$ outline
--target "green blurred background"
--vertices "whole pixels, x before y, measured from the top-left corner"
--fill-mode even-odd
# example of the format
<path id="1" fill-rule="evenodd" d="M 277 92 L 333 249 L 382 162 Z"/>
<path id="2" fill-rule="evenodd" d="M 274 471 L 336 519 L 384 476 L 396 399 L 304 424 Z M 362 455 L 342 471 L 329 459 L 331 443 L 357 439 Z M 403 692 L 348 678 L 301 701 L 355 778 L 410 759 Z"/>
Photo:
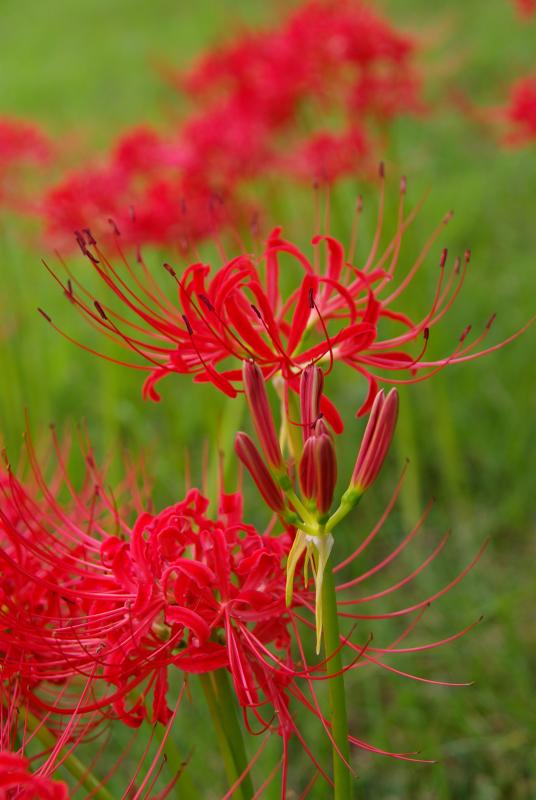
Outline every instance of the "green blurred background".
<path id="1" fill-rule="evenodd" d="M 465 638 L 431 654 L 400 657 L 395 666 L 435 679 L 476 681 L 471 688 L 451 689 L 422 685 L 369 666 L 348 680 L 353 733 L 379 746 L 421 751 L 423 757 L 439 760 L 435 766 L 411 765 L 355 753 L 361 796 L 380 800 L 469 798 L 476 800 L 536 798 L 536 619 L 534 483 L 535 404 L 533 336 L 530 331 L 520 341 L 485 359 L 444 372 L 429 383 L 401 390 L 402 413 L 393 457 L 377 489 L 339 536 L 338 552 L 343 555 L 381 511 L 405 457 L 412 461 L 401 503 L 386 531 L 385 541 L 394 545 L 432 495 L 438 499 L 426 535 L 402 561 L 407 571 L 429 552 L 432 536 L 452 527 L 452 543 L 400 604 L 432 593 L 464 566 L 487 536 L 492 544 L 473 573 L 430 611 L 412 641 L 423 642 L 449 635 L 484 614 L 485 622 Z M 533 313 L 536 251 L 536 148 L 509 150 L 460 115 L 449 99 L 449 88 L 460 87 L 482 106 L 501 103 L 508 83 L 535 65 L 536 22 L 521 24 L 507 0 L 430 3 L 425 0 L 391 0 L 378 6 L 400 27 L 421 36 L 427 49 L 422 60 L 435 110 L 426 118 L 397 120 L 386 156 L 394 201 L 398 174 L 409 176 L 409 203 L 416 203 L 427 188 L 432 193 L 404 246 L 402 262 L 409 262 L 447 209 L 457 213 L 434 253 L 444 244 L 455 254 L 470 246 L 474 256 L 462 297 L 434 337 L 438 352 L 447 351 L 468 322 L 481 329 L 493 311 L 499 315 L 491 338 L 497 342 L 521 326 Z M 35 119 L 54 137 L 66 137 L 88 152 L 104 147 L 131 124 L 164 123 L 182 110 L 176 94 L 160 79 L 154 66 L 164 61 L 183 66 L 204 48 L 231 36 L 242 23 L 269 22 L 292 4 L 244 0 L 199 0 L 194 5 L 163 0 L 148 3 L 50 0 L 46 3 L 4 0 L 0 14 L 0 112 Z M 26 407 L 36 436 L 49 424 L 85 419 L 98 453 L 145 450 L 160 503 L 171 502 L 182 488 L 184 448 L 188 447 L 199 470 L 201 443 L 221 434 L 224 401 L 209 387 L 196 387 L 195 403 L 188 377 L 164 380 L 161 405 L 142 403 L 139 378 L 79 351 L 54 334 L 34 310 L 41 305 L 74 337 L 90 345 L 93 333 L 63 300 L 39 263 L 45 248 L 36 248 L 36 231 L 4 213 L 0 218 L 0 375 L 0 430 L 13 461 L 19 451 Z M 209 743 L 199 702 L 182 708 L 176 742 L 184 753 L 194 750 L 190 771 L 201 797 L 218 797 L 224 789 L 217 749 Z M 361 425 L 352 419 L 364 389 L 351 373 L 340 371 L 338 395 L 349 424 L 340 446 L 349 470 Z M 310 238 L 306 199 L 298 202 L 282 183 L 277 198 L 277 221 L 301 242 Z M 347 181 L 333 197 L 339 216 L 337 232 L 347 233 L 354 195 L 365 192 L 367 234 L 374 230 L 376 189 Z M 433 257 L 412 301 L 413 311 L 426 310 L 436 276 Z M 302 789 L 307 781 L 305 761 L 294 749 L 291 785 Z M 248 515 L 261 525 L 265 522 L 251 492 Z M 326 789 L 318 784 L 311 795 L 324 798 Z M 158 265 L 162 254 L 148 255 Z M 327 750 L 321 736 L 316 747 Z"/>

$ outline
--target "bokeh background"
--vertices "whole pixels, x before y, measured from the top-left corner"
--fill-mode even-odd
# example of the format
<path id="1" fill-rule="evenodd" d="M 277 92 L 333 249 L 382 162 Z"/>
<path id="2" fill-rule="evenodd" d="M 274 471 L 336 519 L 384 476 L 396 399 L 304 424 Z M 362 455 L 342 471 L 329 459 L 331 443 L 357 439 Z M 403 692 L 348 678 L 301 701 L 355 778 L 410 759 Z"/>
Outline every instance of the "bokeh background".
<path id="1" fill-rule="evenodd" d="M 369 667 L 349 680 L 351 725 L 355 734 L 380 746 L 415 750 L 439 762 L 433 766 L 405 764 L 357 753 L 354 760 L 363 797 L 432 799 L 517 800 L 536 797 L 536 621 L 534 481 L 535 421 L 534 338 L 530 331 L 521 340 L 483 360 L 449 369 L 429 383 L 401 389 L 402 413 L 393 457 L 374 493 L 340 533 L 339 552 L 344 555 L 380 513 L 405 458 L 411 462 L 401 501 L 385 533 L 393 545 L 415 522 L 430 496 L 437 498 L 429 524 L 430 536 L 452 528 L 452 542 L 420 584 L 420 596 L 442 585 L 466 564 L 487 537 L 491 544 L 475 570 L 427 614 L 419 641 L 450 634 L 484 614 L 484 622 L 466 637 L 427 656 L 408 656 L 400 667 L 432 678 L 475 681 L 470 688 L 450 689 L 424 685 Z M 460 254 L 469 246 L 474 255 L 462 296 L 436 336 L 437 348 L 448 349 L 467 323 L 482 327 L 493 311 L 498 315 L 492 341 L 501 341 L 533 314 L 536 258 L 536 147 L 505 148 L 495 135 L 462 114 L 452 98 L 460 90 L 482 107 L 504 103 L 507 84 L 536 65 L 536 21 L 521 22 L 507 0 L 466 0 L 442 4 L 416 0 L 386 0 L 377 5 L 398 27 L 420 36 L 424 43 L 421 64 L 433 113 L 395 121 L 385 157 L 395 207 L 399 174 L 409 175 L 408 203 L 415 204 L 428 189 L 431 193 L 404 245 L 403 258 L 408 263 L 445 212 L 453 207 L 455 216 L 438 245 Z M 0 35 L 0 112 L 38 121 L 53 138 L 74 142 L 79 151 L 104 149 L 123 129 L 141 122 L 162 125 L 182 113 L 181 99 L 158 75 L 158 64 L 184 66 L 205 48 L 232 37 L 243 25 L 271 24 L 293 4 L 255 0 L 198 0 L 195 4 L 158 0 L 148 3 L 92 0 L 67 5 L 61 0 L 23 3 L 3 0 Z M 185 448 L 190 451 L 194 471 L 200 469 L 202 443 L 223 436 L 233 417 L 211 387 L 196 387 L 195 401 L 188 377 L 168 378 L 163 384 L 160 405 L 142 402 L 139 377 L 90 356 L 55 335 L 35 311 L 41 305 L 75 338 L 91 346 L 93 333 L 63 300 L 39 261 L 51 257 L 33 225 L 5 211 L 0 218 L 0 432 L 12 460 L 20 450 L 26 408 L 38 440 L 48 424 L 85 421 L 99 455 L 144 452 L 159 503 L 171 502 L 183 485 Z M 188 769 L 202 797 L 219 797 L 224 787 L 217 750 L 209 735 L 194 685 L 192 703 L 184 706 L 176 739 L 181 752 L 194 755 Z M 300 242 L 311 237 L 312 192 L 295 192 L 281 183 L 272 214 Z M 374 231 L 377 188 L 356 178 L 335 189 L 336 231 L 347 235 L 356 194 L 365 196 L 364 244 Z M 348 423 L 341 447 L 349 469 L 362 425 L 352 418 L 365 390 L 354 375 L 341 370 L 337 393 Z M 407 311 L 426 310 L 436 277 L 433 257 Z M 305 786 L 305 762 L 297 747 L 292 755 L 295 787 Z M 431 543 L 428 532 L 405 561 L 408 568 Z M 251 492 L 248 515 L 261 526 L 266 521 Z M 153 251 L 146 259 L 159 264 L 165 254 Z M 326 796 L 319 784 L 311 796 Z M 327 750 L 319 735 L 317 748 Z"/>

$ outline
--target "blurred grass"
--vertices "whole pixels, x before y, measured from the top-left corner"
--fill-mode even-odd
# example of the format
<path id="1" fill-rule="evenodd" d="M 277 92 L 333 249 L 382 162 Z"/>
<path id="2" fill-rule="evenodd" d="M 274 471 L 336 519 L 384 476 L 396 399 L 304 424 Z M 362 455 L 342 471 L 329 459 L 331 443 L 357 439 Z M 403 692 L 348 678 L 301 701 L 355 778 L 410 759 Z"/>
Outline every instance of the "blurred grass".
<path id="1" fill-rule="evenodd" d="M 415 521 L 419 505 L 433 495 L 438 498 L 430 530 L 454 529 L 453 539 L 428 576 L 423 574 L 417 599 L 441 586 L 464 565 L 487 536 L 492 544 L 474 573 L 430 610 L 418 642 L 449 635 L 484 614 L 486 621 L 466 638 L 429 656 L 408 655 L 395 666 L 437 679 L 475 680 L 474 688 L 450 689 L 420 685 L 371 667 L 349 680 L 353 732 L 379 746 L 422 749 L 422 757 L 440 759 L 436 766 L 410 765 L 356 754 L 361 796 L 379 798 L 521 800 L 536 797 L 534 684 L 536 642 L 534 564 L 536 553 L 533 503 L 535 426 L 533 334 L 484 360 L 443 372 L 432 383 L 404 388 L 396 454 L 382 483 L 386 487 L 407 454 L 412 461 L 408 485 L 386 537 L 393 544 Z M 435 42 L 422 66 L 430 75 L 430 100 L 437 105 L 430 117 L 397 121 L 387 160 L 393 174 L 391 195 L 396 196 L 396 176 L 403 170 L 409 177 L 409 201 L 414 204 L 428 187 L 433 191 L 404 245 L 402 265 L 407 264 L 445 212 L 454 207 L 456 215 L 433 252 L 437 255 L 445 243 L 454 255 L 471 246 L 473 257 L 466 286 L 454 309 L 432 340 L 437 352 L 447 351 L 469 321 L 481 330 L 492 311 L 498 314 L 492 341 L 506 337 L 533 313 L 536 242 L 536 149 L 506 151 L 455 111 L 444 87 L 458 85 L 480 104 L 499 103 L 510 80 L 533 66 L 536 25 L 518 23 L 509 3 L 454 2 L 445 10 L 424 0 L 391 0 L 383 5 L 398 23 Z M 76 136 L 88 147 L 103 146 L 128 125 L 163 121 L 181 107 L 152 67 L 163 60 L 183 65 L 204 46 L 232 33 L 239 20 L 257 21 L 275 16 L 275 7 L 256 0 L 199 0 L 194 7 L 163 0 L 147 4 L 93 0 L 67 6 L 58 0 L 25 3 L 3 0 L 0 39 L 0 111 L 37 119 L 55 136 Z M 157 406 L 140 400 L 140 377 L 93 358 L 53 334 L 34 309 L 42 305 L 72 337 L 91 344 L 91 332 L 65 302 L 39 264 L 32 233 L 5 215 L 0 221 L 0 366 L 3 388 L 0 394 L 0 429 L 13 459 L 18 451 L 25 407 L 29 408 L 34 431 L 43 430 L 49 422 L 86 419 L 98 452 L 145 448 L 160 502 L 170 502 L 182 486 L 184 447 L 188 446 L 194 456 L 193 475 L 200 474 L 201 442 L 217 434 L 226 403 L 210 387 L 196 386 L 194 403 L 189 379 L 170 378 L 162 383 L 163 402 Z M 200 790 L 212 779 L 216 798 L 222 785 L 218 755 L 207 741 L 205 720 L 195 688 L 192 708 L 185 707 L 177 738 L 181 753 L 195 751 L 190 770 Z M 364 388 L 347 372 L 337 387 L 348 423 L 344 446 L 347 471 L 361 426 L 351 419 Z M 287 231 L 305 242 L 312 233 L 303 223 L 304 203 L 282 189 L 276 200 Z M 348 524 L 336 544 L 343 553 L 374 518 L 388 494 L 385 488 L 365 503 L 358 519 Z M 436 277 L 433 254 L 413 302 L 415 310 L 425 310 Z M 354 197 L 363 187 L 348 183 L 341 187 L 333 203 L 348 210 L 347 231 Z M 367 240 L 375 226 L 376 190 L 365 186 Z M 304 787 L 303 756 L 294 744 L 292 773 L 296 787 Z M 265 521 L 252 491 L 248 508 L 255 521 Z M 424 556 L 428 534 L 414 552 Z M 325 797 L 325 790 L 319 783 L 311 796 Z"/>

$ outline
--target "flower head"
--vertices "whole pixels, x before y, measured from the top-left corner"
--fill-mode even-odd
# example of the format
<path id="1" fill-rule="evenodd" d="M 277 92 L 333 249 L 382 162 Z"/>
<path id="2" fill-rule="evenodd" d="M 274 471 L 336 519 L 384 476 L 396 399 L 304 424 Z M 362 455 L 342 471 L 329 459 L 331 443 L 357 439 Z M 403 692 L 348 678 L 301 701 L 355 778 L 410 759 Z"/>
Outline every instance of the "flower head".
<path id="1" fill-rule="evenodd" d="M 34 774 L 30 770 L 30 763 L 28 759 L 15 753 L 3 752 L 0 755 L 0 797 L 7 798 L 15 797 L 19 800 L 68 800 L 68 786 L 63 782 L 56 781 Z"/>
<path id="2" fill-rule="evenodd" d="M 331 735 L 316 690 L 317 681 L 326 680 L 326 665 L 331 653 L 316 663 L 308 662 L 303 637 L 317 626 L 312 613 L 316 595 L 295 572 L 292 601 L 287 604 L 285 559 L 292 553 L 292 530 L 277 536 L 264 535 L 242 521 L 241 495 L 227 495 L 215 520 L 208 515 L 208 500 L 193 488 L 184 499 L 156 513 L 139 508 L 133 525 L 123 518 L 90 457 L 82 497 L 67 482 L 69 500 L 58 501 L 30 449 L 33 478 L 22 484 L 12 473 L 4 484 L 0 531 L 0 559 L 10 569 L 2 571 L 2 582 L 18 571 L 34 592 L 43 589 L 56 598 L 56 604 L 43 607 L 19 603 L 16 609 L 0 605 L 0 644 L 4 667 L 17 672 L 17 703 L 67 721 L 60 742 L 79 741 L 87 724 L 77 722 L 87 715 L 91 725 L 110 717 L 137 728 L 148 718 L 169 730 L 184 692 L 184 675 L 227 669 L 248 728 L 278 735 L 282 741 L 282 781 L 284 794 L 287 780 L 289 738 L 296 736 L 322 776 L 331 781 L 303 732 L 291 702 L 299 703 Z M 376 599 L 393 596 L 416 579 L 446 545 L 445 536 L 427 559 L 407 575 L 401 567 L 382 592 L 345 594 L 392 565 L 420 531 L 427 513 L 396 547 L 369 568 L 337 586 L 340 620 L 408 619 L 408 623 L 394 643 L 366 640 L 356 641 L 352 631 L 339 640 L 345 657 L 344 671 L 374 665 L 422 682 L 443 683 L 410 674 L 385 662 L 386 656 L 430 650 L 464 634 L 471 626 L 441 641 L 404 647 L 400 645 L 415 629 L 414 613 L 421 616 L 432 602 L 460 581 L 473 564 L 431 596 L 380 614 L 373 609 Z M 335 567 L 335 574 L 364 553 L 381 530 L 398 495 L 399 485 L 385 513 L 348 559 Z M 35 787 L 19 754 L 6 765 L 16 772 L 17 785 Z M 352 735 L 349 742 L 367 750 L 413 761 L 415 754 L 387 753 Z M 168 681 L 183 684 L 174 710 L 168 708 Z M 318 571 L 331 546 L 328 535 L 311 564 Z M 47 790 L 59 792 L 42 798 L 62 798 L 61 785 L 47 784 L 49 771 L 39 774 Z M 139 798 L 149 796 L 150 785 L 147 775 L 141 783 Z M 13 546 L 18 552 L 17 560 L 10 558 Z M 59 476 L 68 480 L 62 466 Z"/>
<path id="3" fill-rule="evenodd" d="M 26 171 L 28 167 L 42 166 L 50 160 L 52 152 L 52 146 L 47 136 L 34 124 L 25 120 L 0 116 L 0 204 L 7 206 L 26 213 L 30 210 L 35 213 L 35 202 L 26 198 L 24 188 L 20 179 L 21 172 Z"/>
<path id="4" fill-rule="evenodd" d="M 524 144 L 536 141 L 536 76 L 529 75 L 518 80 L 510 87 L 508 102 L 502 113 L 509 130 L 506 135 L 506 141 L 511 144 Z"/>
<path id="5" fill-rule="evenodd" d="M 123 265 L 115 264 L 88 231 L 77 234 L 80 247 L 96 273 L 128 314 L 100 301 L 91 301 L 73 273 L 65 283 L 56 276 L 68 300 L 96 327 L 147 361 L 130 365 L 151 372 L 143 387 L 144 396 L 158 401 L 157 382 L 173 373 L 192 374 L 197 381 L 209 382 L 233 398 L 243 382 L 242 361 L 254 362 L 266 380 L 280 374 L 288 391 L 298 392 L 300 375 L 307 366 L 316 363 L 328 372 L 337 361 L 348 365 L 366 380 L 369 389 L 358 413 L 365 414 L 371 407 L 380 383 L 399 384 L 419 382 L 452 365 L 477 358 L 516 338 L 521 330 L 501 344 L 479 349 L 496 318 L 493 314 L 480 334 L 471 340 L 471 325 L 463 330 L 447 356 L 425 358 L 434 327 L 445 317 L 461 290 L 470 260 L 469 250 L 449 267 L 446 249 L 440 253 L 436 290 L 428 312 L 417 321 L 403 312 L 403 296 L 421 268 L 437 237 L 451 218 L 447 214 L 404 275 L 397 277 L 403 236 L 415 216 L 404 212 L 405 181 L 402 182 L 398 224 L 390 243 L 380 252 L 379 241 L 382 228 L 383 190 L 381 196 L 378 228 L 367 260 L 356 265 L 353 243 L 347 248 L 330 234 L 313 236 L 311 257 L 276 229 L 270 235 L 260 257 L 244 253 L 224 262 L 215 272 L 208 264 L 197 262 L 180 272 L 169 264 L 164 265 L 177 290 L 177 302 L 170 300 L 142 260 L 139 267 L 130 264 L 120 248 L 120 236 L 116 239 Z M 323 395 L 320 409 L 336 432 L 342 429 L 342 420 L 328 398 Z M 290 264 L 296 276 L 289 287 Z M 280 280 L 283 258 L 285 262 L 284 280 Z"/>
<path id="6" fill-rule="evenodd" d="M 536 11 L 536 0 L 515 0 L 515 5 L 519 14 L 523 18 L 528 18 L 532 16 Z"/>

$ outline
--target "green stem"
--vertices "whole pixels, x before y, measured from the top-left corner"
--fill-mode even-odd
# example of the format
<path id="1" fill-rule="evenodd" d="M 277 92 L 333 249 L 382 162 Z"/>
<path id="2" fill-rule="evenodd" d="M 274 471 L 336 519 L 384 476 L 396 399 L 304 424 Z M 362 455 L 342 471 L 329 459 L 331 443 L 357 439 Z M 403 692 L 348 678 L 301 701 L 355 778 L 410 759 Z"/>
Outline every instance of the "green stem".
<path id="1" fill-rule="evenodd" d="M 230 785 L 234 784 L 247 767 L 248 762 L 242 735 L 236 712 L 235 697 L 231 691 L 225 669 L 217 671 L 200 676 L 201 683 L 214 725 L 228 780 Z M 235 798 L 242 800 L 249 800 L 254 794 L 251 778 L 248 773 L 234 792 Z"/>
<path id="2" fill-rule="evenodd" d="M 114 800 L 113 796 L 76 756 L 69 754 L 61 764 L 84 788 L 90 792 L 92 796 L 98 800 Z M 36 738 L 47 748 L 53 748 L 57 742 L 56 738 L 30 711 L 25 711 L 25 719 L 28 730 L 35 733 Z M 63 754 L 65 748 L 62 748 L 59 755 Z"/>
<path id="3" fill-rule="evenodd" d="M 238 775 L 242 774 L 246 769 L 249 763 L 239 719 L 237 712 L 236 695 L 231 686 L 228 672 L 224 668 L 213 672 L 225 731 L 230 740 Z M 255 793 L 251 777 L 249 773 L 242 780 L 241 786 L 245 795 L 249 800 Z"/>
<path id="4" fill-rule="evenodd" d="M 361 499 L 362 493 L 357 490 L 348 489 L 342 497 L 340 504 L 333 514 L 329 518 L 325 526 L 326 532 L 331 532 L 355 507 Z"/>
<path id="5" fill-rule="evenodd" d="M 284 490 L 287 497 L 301 517 L 305 524 L 315 526 L 316 522 L 316 516 L 309 511 L 298 497 L 292 488 L 288 488 Z"/>
<path id="6" fill-rule="evenodd" d="M 342 673 L 342 660 L 340 650 L 340 638 L 334 579 L 330 560 L 328 559 L 323 578 L 322 602 L 323 606 L 323 630 L 325 654 L 327 660 L 327 669 L 333 674 L 327 678 L 332 734 L 334 742 L 333 753 L 334 800 L 352 800 L 352 776 L 350 768 L 350 751 L 348 739 L 348 726 L 344 677 Z"/>

